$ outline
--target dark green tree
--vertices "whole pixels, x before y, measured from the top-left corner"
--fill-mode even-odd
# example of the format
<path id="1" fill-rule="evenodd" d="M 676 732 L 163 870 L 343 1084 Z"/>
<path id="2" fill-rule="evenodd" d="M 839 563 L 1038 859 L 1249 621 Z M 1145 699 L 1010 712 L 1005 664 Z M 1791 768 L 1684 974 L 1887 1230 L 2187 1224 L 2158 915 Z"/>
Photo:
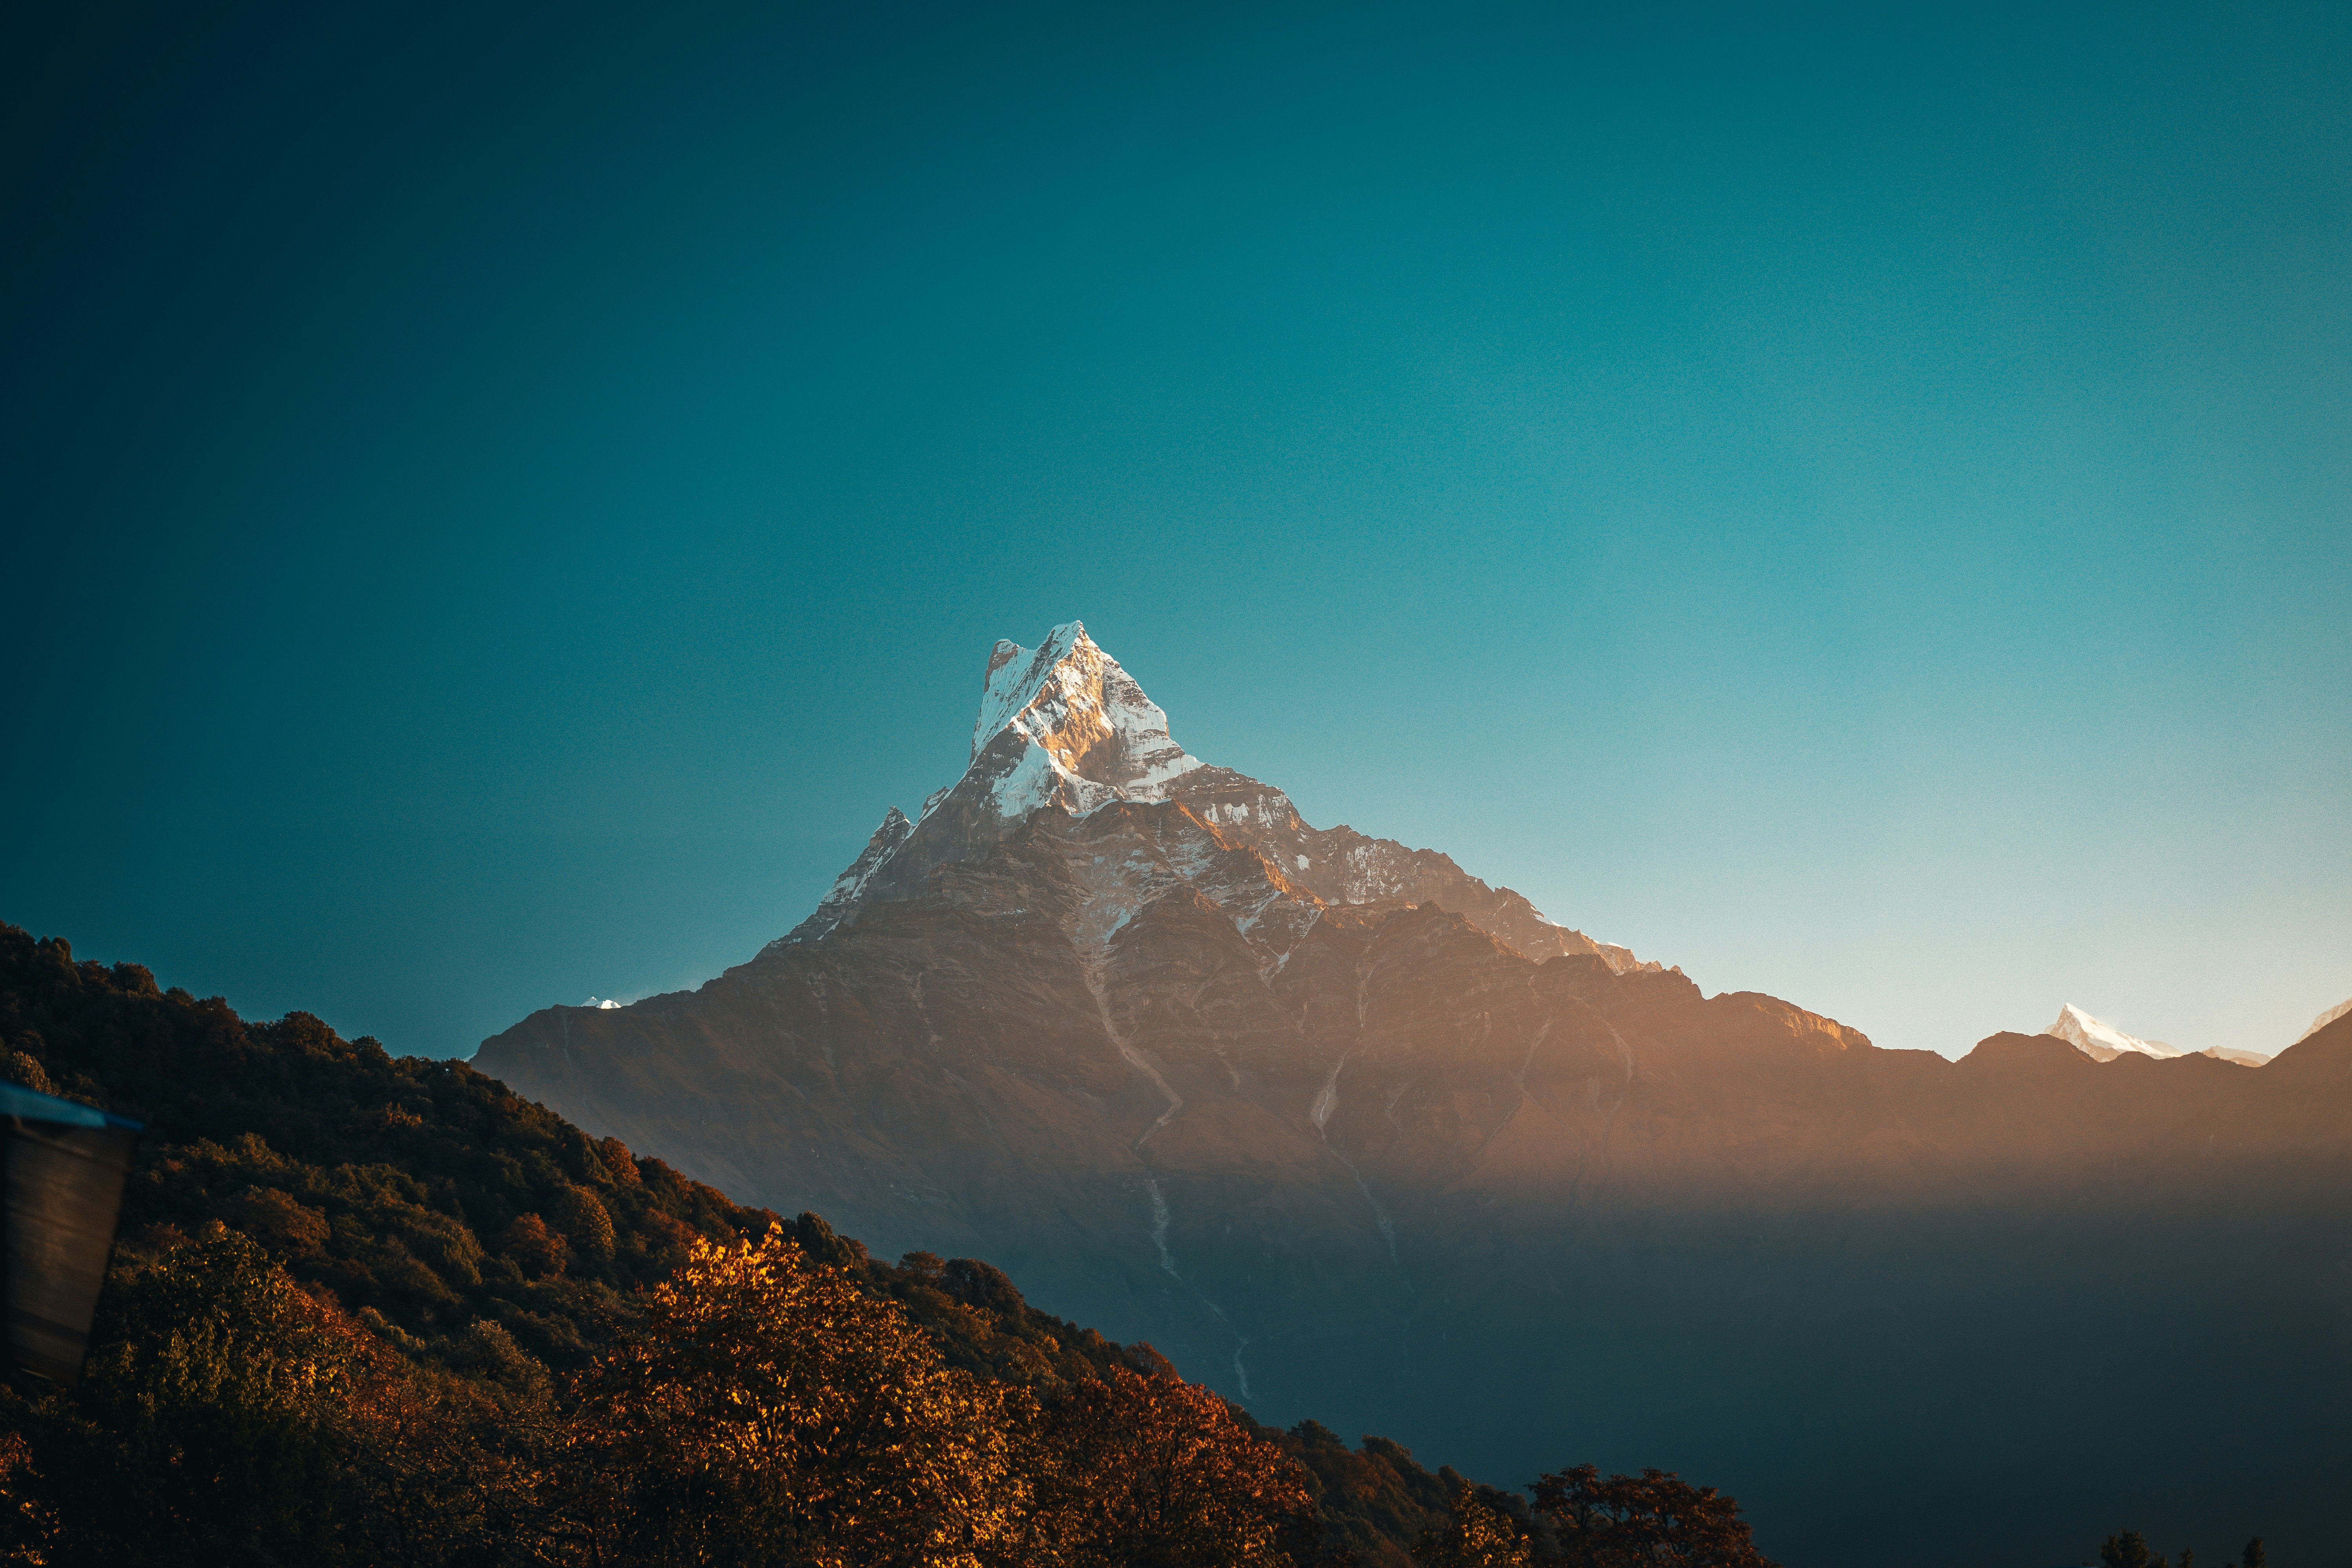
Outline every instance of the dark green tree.
<path id="1" fill-rule="evenodd" d="M 41 1461 L 25 1479 L 22 1518 L 46 1539 L 34 1548 L 50 1563 L 137 1562 L 159 1564 L 215 1563 L 240 1553 L 292 1561 L 337 1561 L 346 1511 L 338 1415 L 379 1354 L 370 1341 L 299 1290 L 251 1239 L 215 1226 L 210 1235 L 110 1294 L 88 1374 L 77 1390 L 49 1394 L 26 1413 Z"/>
<path id="2" fill-rule="evenodd" d="M 2143 1535 L 2137 1531 L 2122 1530 L 2105 1539 L 2100 1549 L 2100 1560 L 2105 1568 L 2167 1568 L 2167 1560 L 2160 1554 L 2152 1553 Z"/>
<path id="3" fill-rule="evenodd" d="M 1647 1468 L 1639 1476 L 1602 1476 L 1589 1464 L 1538 1479 L 1532 1489 L 1535 1513 L 1549 1524 L 1558 1541 L 1557 1555 L 1547 1560 L 1573 1568 L 1774 1568 L 1754 1547 L 1750 1527 L 1741 1517 L 1737 1500 L 1711 1488 L 1685 1484 L 1674 1473 Z"/>

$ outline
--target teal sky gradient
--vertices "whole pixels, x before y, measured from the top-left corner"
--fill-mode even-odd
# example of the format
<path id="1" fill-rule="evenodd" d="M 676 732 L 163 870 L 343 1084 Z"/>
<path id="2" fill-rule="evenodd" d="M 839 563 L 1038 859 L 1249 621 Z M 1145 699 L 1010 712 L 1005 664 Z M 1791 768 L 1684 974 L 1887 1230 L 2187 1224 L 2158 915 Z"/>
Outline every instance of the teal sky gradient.
<path id="1" fill-rule="evenodd" d="M 0 916 L 265 1016 L 299 1005 L 404 1053 L 460 1054 L 538 1005 L 696 984 L 795 923 L 893 803 L 908 809 L 961 769 L 988 646 L 1079 617 L 1164 707 L 1187 749 L 1286 787 L 1310 819 L 1439 847 L 1563 921 L 1683 967 L 1707 990 L 1765 989 L 1898 1045 L 1958 1053 L 1992 1030 L 2042 1026 L 2064 1001 L 2176 1045 L 2276 1050 L 2352 985 L 2352 14 L 2318 5 L 2081 10 L 1260 9 L 467 11 L 65 9 L 22 25 L 9 60 L 0 467 L 11 697 Z"/>

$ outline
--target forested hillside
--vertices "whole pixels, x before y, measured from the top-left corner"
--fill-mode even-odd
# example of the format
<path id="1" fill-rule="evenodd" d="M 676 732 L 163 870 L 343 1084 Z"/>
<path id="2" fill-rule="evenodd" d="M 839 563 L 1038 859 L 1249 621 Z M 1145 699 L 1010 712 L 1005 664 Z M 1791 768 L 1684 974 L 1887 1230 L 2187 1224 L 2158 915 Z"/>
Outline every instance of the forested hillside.
<path id="1" fill-rule="evenodd" d="M 873 1259 L 814 1215 L 789 1220 L 731 1201 L 617 1142 L 592 1138 L 464 1065 L 394 1058 L 299 1012 L 273 1024 L 243 1022 L 221 1001 L 159 988 L 147 970 L 75 962 L 64 942 L 0 926 L 0 1050 L 15 1080 L 142 1119 L 148 1127 L 124 1204 L 121 1239 L 83 1383 L 70 1391 L 23 1387 L 6 1394 L 0 1459 L 10 1560 L 29 1563 L 706 1562 L 1168 1563 L 1605 1561 L 1606 1531 L 1588 1523 L 1583 1549 L 1518 1499 L 1431 1472 L 1401 1446 L 1368 1436 L 1358 1449 L 1311 1421 L 1279 1433 L 1188 1383 L 1147 1344 L 1122 1345 L 1030 1308 L 999 1270 L 975 1259 Z M 1600 1483 L 1587 1472 L 1553 1478 L 1591 1519 L 1655 1533 L 1640 1502 L 1592 1511 Z M 1727 1500 L 1710 1506 L 1735 1556 L 1753 1560 Z"/>

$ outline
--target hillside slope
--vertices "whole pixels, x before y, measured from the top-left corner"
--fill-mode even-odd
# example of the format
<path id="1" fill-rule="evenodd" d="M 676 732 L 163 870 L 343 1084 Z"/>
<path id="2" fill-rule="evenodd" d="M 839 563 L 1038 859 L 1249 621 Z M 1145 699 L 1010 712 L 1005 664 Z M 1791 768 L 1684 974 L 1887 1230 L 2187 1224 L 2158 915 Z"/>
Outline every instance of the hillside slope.
<path id="1" fill-rule="evenodd" d="M 68 944 L 0 923 L 0 1070 L 34 1089 L 65 1092 L 144 1121 L 148 1126 L 125 1200 L 117 1281 L 221 1222 L 263 1244 L 310 1291 L 355 1314 L 394 1352 L 440 1373 L 525 1387 L 581 1368 L 642 1312 L 637 1289 L 669 1275 L 695 1239 L 754 1238 L 777 1221 L 608 1138 L 598 1140 L 466 1065 L 391 1058 L 373 1040 L 344 1041 L 310 1015 L 247 1024 L 220 1001 L 161 988 L 141 965 L 75 963 Z M 1148 1343 L 1124 1345 L 1029 1306 L 1008 1276 L 982 1260 L 917 1255 L 892 1265 L 805 1212 L 784 1227 L 814 1260 L 845 1269 L 866 1289 L 898 1301 L 925 1328 L 951 1366 L 1036 1390 L 1054 1390 L 1123 1368 L 1155 1377 L 1173 1374 Z M 1402 1565 L 1409 1543 L 1444 1519 L 1460 1476 L 1426 1470 L 1402 1446 L 1372 1436 L 1354 1450 L 1312 1421 L 1289 1433 L 1268 1430 L 1242 1422 L 1297 1458 L 1314 1480 L 1325 1537 L 1371 1564 Z M 486 1342 L 481 1323 L 506 1331 Z"/>

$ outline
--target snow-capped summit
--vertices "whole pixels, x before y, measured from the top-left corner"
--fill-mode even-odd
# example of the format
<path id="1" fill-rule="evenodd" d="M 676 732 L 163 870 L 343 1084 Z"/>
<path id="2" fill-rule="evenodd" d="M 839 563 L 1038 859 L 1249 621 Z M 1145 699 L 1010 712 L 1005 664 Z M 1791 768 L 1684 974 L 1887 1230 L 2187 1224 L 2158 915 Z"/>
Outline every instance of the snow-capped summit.
<path id="1" fill-rule="evenodd" d="M 2172 1058 L 2188 1054 L 2168 1043 L 2143 1039 L 2126 1033 L 2067 1003 L 2063 1006 L 2056 1021 L 2041 1032 L 2065 1040 L 2097 1061 L 2110 1061 L 2128 1052 L 2160 1058 Z"/>
<path id="2" fill-rule="evenodd" d="M 1113 798 L 1161 800 L 1171 781 L 1202 765 L 1171 738 L 1168 718 L 1120 666 L 1087 635 L 1082 622 L 1056 626 L 1034 653 L 1007 639 L 996 643 L 990 658 L 970 756 L 975 766 L 998 736 L 1013 730 L 1043 752 L 1039 764 L 1060 781 L 1080 785 L 1074 803 L 1087 809 Z"/>
<path id="3" fill-rule="evenodd" d="M 1081 817 L 1116 801 L 1164 802 L 1171 784 L 1203 765 L 1171 740 L 1166 715 L 1075 620 L 1055 627 L 1034 651 L 1001 639 L 988 659 L 967 770 L 956 783 L 933 794 L 912 823 L 892 806 L 856 862 L 842 873 L 818 909 L 781 943 L 824 936 L 864 902 L 908 895 L 940 864 L 971 860 L 1051 804 Z"/>

